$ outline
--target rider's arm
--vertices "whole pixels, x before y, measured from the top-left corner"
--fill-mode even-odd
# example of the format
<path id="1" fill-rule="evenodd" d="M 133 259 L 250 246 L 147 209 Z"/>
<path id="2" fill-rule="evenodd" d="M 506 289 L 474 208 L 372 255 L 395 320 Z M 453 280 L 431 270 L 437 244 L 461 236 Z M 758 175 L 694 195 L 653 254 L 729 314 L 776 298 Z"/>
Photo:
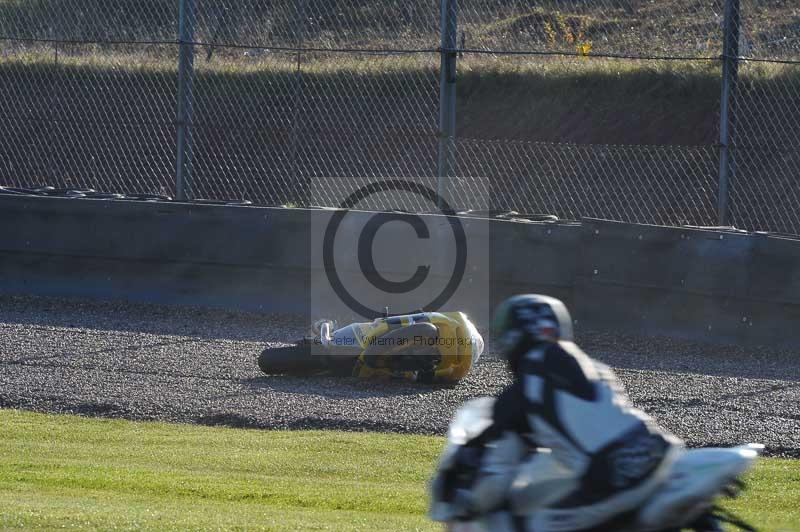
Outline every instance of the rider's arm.
<path id="1" fill-rule="evenodd" d="M 519 434 L 527 434 L 530 430 L 526 414 L 526 400 L 523 387 L 521 382 L 515 381 L 499 394 L 494 404 L 492 418 L 492 424 L 488 427 L 477 437 L 467 443 L 466 447 L 481 447 L 487 443 L 501 438 L 505 432 L 509 431 Z"/>
<path id="2" fill-rule="evenodd" d="M 515 382 L 504 390 L 496 399 L 493 410 L 493 423 L 477 437 L 461 447 L 455 458 L 451 474 L 456 476 L 461 472 L 472 472 L 468 486 L 454 490 L 452 503 L 455 513 L 463 518 L 492 511 L 500 507 L 507 502 L 506 498 L 516 473 L 520 461 L 527 452 L 527 444 L 520 435 L 528 431 L 524 405 L 524 395 L 520 383 Z"/>
<path id="3" fill-rule="evenodd" d="M 598 376 L 593 363 L 573 342 L 559 342 L 539 351 L 533 351 L 523 360 L 524 387 L 527 400 L 531 403 L 540 404 L 548 401 L 553 391 L 559 390 L 584 400 L 593 400 L 595 396 L 595 382 Z"/>
<path id="4" fill-rule="evenodd" d="M 526 414 L 526 400 L 523 383 L 519 381 L 515 381 L 500 394 L 495 402 L 493 414 L 493 425 L 488 429 L 494 438 L 498 438 L 508 431 L 518 434 L 525 434 L 531 431 Z"/>

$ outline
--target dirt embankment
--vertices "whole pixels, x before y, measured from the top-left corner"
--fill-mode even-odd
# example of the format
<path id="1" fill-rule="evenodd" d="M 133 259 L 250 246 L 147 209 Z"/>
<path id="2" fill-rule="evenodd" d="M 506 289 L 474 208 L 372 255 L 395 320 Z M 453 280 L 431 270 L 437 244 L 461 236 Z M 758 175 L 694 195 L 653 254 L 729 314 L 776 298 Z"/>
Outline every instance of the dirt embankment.
<path id="1" fill-rule="evenodd" d="M 621 61 L 605 61 L 600 69 L 577 62 L 565 66 L 544 62 L 528 66 L 524 72 L 506 71 L 482 71 L 465 63 L 465 73 L 461 76 L 458 95 L 458 115 L 459 135 L 466 137 L 588 144 L 712 145 L 717 142 L 720 92 L 719 69 L 705 65 L 701 67 L 678 65 L 674 68 L 634 68 Z"/>
<path id="2" fill-rule="evenodd" d="M 492 186 L 494 207 L 549 214 L 572 220 L 584 216 L 645 223 L 711 225 L 715 223 L 720 85 L 718 65 L 706 62 L 676 63 L 571 58 L 566 60 L 504 58 L 495 60 L 465 58 L 459 66 L 457 171 L 464 189 L 456 191 L 458 208 L 485 208 L 487 186 Z M 357 176 L 428 177 L 437 175 L 438 67 L 430 62 L 365 59 L 303 64 L 300 76 L 276 57 L 224 65 L 200 65 L 195 76 L 192 159 L 189 183 L 194 198 L 247 199 L 263 204 L 319 204 L 326 196 L 311 196 L 315 180 Z M 0 185 L 20 186 L 48 185 L 132 193 L 172 193 L 174 184 L 176 80 L 173 64 L 161 58 L 127 67 L 127 59 L 114 56 L 104 62 L 88 56 L 62 58 L 63 64 L 9 60 L 0 62 L 0 112 L 6 125 L 5 141 L 0 148 Z M 733 184 L 734 223 L 743 228 L 787 232 L 797 232 L 795 172 L 800 168 L 800 157 L 794 144 L 800 112 L 791 96 L 800 85 L 800 67 L 744 65 L 736 101 L 737 180 Z"/>

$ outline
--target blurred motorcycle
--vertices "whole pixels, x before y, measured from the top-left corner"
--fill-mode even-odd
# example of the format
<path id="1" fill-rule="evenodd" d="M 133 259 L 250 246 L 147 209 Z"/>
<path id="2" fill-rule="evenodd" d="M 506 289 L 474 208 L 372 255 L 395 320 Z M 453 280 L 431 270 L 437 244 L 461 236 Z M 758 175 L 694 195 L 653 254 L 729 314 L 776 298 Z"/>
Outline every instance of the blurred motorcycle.
<path id="1" fill-rule="evenodd" d="M 559 507 L 559 500 L 576 485 L 576 474 L 553 458 L 547 449 L 535 449 L 536 459 L 529 461 L 530 451 L 524 452 L 525 446 L 518 435 L 510 436 L 519 439 L 519 454 L 513 457 L 514 479 L 507 494 L 508 505 L 485 515 L 465 515 L 458 503 L 459 494 L 469 491 L 479 473 L 480 465 L 456 459 L 462 447 L 480 435 L 491 423 L 494 398 L 479 398 L 468 402 L 459 409 L 449 427 L 448 441 L 431 485 L 431 519 L 448 524 L 448 530 L 456 532 L 506 531 L 533 530 L 540 532 L 585 530 L 570 527 L 569 508 Z M 685 530 L 700 532 L 721 532 L 725 523 L 750 531 L 755 529 L 715 505 L 720 496 L 736 497 L 743 487 L 740 477 L 753 466 L 764 447 L 757 443 L 730 448 L 681 449 L 666 478 L 645 502 L 632 511 L 614 516 L 606 524 L 589 530 L 609 530 L 629 532 L 671 532 Z M 525 508 L 521 513 L 511 514 L 511 500 L 515 508 Z"/>

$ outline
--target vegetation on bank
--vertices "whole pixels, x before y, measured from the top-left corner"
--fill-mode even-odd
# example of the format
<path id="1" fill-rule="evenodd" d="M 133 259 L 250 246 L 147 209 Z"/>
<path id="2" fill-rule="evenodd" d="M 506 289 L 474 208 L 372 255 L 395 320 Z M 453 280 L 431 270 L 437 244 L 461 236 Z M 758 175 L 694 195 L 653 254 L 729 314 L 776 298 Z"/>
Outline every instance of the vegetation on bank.
<path id="1" fill-rule="evenodd" d="M 714 145 L 718 140 L 720 68 L 718 61 L 662 61 L 583 58 L 502 57 L 481 55 L 464 57 L 459 63 L 457 124 L 459 137 L 591 144 Z M 197 121 L 212 112 L 231 117 L 228 106 L 257 120 L 265 131 L 275 122 L 268 117 L 289 113 L 289 107 L 313 101 L 329 102 L 324 112 L 348 116 L 357 134 L 359 121 L 375 122 L 364 100 L 381 99 L 383 111 L 378 126 L 409 128 L 419 134 L 434 134 L 438 117 L 438 57 L 434 54 L 388 55 L 309 53 L 272 53 L 254 57 L 239 53 L 222 55 L 212 62 L 196 62 L 195 89 Z M 162 123 L 172 122 L 177 88 L 177 56 L 173 46 L 153 46 L 143 50 L 86 45 L 54 54 L 52 50 L 21 51 L 0 58 L 0 92 L 24 101 L 15 108 L 33 113 L 56 112 L 59 106 L 78 108 L 70 114 L 70 121 L 94 122 L 98 109 L 81 103 L 94 100 L 113 109 L 107 117 L 127 113 Z M 760 120 L 761 113 L 775 106 L 774 129 L 792 130 L 800 108 L 785 105 L 785 97 L 800 86 L 800 66 L 763 63 L 742 64 L 738 103 L 749 120 Z M 58 106 L 40 105 L 48 87 L 57 92 Z M 93 93 L 69 100 L 69 93 L 91 89 Z M 150 117 L 155 111 L 167 115 Z M 136 95 L 132 109 L 130 94 Z"/>

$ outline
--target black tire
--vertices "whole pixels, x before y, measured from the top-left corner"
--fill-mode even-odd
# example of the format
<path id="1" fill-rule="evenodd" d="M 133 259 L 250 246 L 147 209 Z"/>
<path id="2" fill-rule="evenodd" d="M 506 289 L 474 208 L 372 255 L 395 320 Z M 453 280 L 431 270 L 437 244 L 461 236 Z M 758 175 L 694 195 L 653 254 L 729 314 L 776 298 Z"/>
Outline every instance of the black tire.
<path id="1" fill-rule="evenodd" d="M 713 514 L 709 513 L 702 516 L 693 522 L 688 528 L 693 531 L 698 532 L 724 532 L 724 527 L 721 521 Z"/>
<path id="2" fill-rule="evenodd" d="M 292 346 L 265 349 L 258 358 L 259 369 L 266 374 L 272 375 L 277 374 L 301 376 L 313 374 L 318 372 L 324 370 L 324 357 L 320 356 L 312 356 L 311 351 L 311 346 L 305 343 L 299 343 Z"/>

